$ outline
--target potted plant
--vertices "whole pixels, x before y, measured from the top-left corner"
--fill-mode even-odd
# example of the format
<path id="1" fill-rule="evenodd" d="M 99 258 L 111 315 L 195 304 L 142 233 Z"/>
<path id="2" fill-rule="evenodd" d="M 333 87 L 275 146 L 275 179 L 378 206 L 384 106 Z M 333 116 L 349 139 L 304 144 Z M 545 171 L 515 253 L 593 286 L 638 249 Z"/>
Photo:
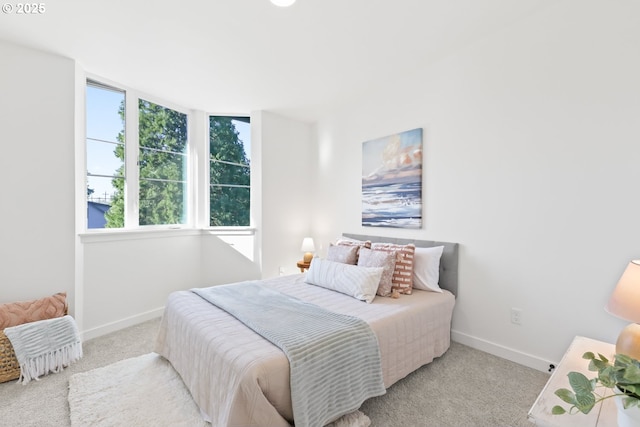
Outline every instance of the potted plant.
<path id="1" fill-rule="evenodd" d="M 640 361 L 622 354 L 616 354 L 613 363 L 601 354 L 595 355 L 591 352 L 585 352 L 582 358 L 590 361 L 588 367 L 589 371 L 597 372 L 597 377 L 590 379 L 580 372 L 572 372 L 568 374 L 571 390 L 562 388 L 555 391 L 556 395 L 571 406 L 568 410 L 558 405 L 552 407 L 552 414 L 559 415 L 567 413 L 574 414 L 580 412 L 586 414 L 599 402 L 612 397 L 616 399 L 616 403 L 618 407 L 618 426 L 640 426 Z M 603 388 L 613 390 L 613 394 L 605 395 Z"/>

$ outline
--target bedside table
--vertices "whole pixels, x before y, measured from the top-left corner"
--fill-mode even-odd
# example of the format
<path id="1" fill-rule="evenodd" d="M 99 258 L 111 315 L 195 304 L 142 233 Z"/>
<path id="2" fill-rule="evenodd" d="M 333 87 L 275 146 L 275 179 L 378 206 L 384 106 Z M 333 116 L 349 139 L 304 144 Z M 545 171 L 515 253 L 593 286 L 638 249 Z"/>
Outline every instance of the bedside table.
<path id="1" fill-rule="evenodd" d="M 564 426 L 589 427 L 617 427 L 617 408 L 613 399 L 607 399 L 599 403 L 587 414 L 580 413 L 572 415 L 568 414 L 558 415 L 552 415 L 551 411 L 554 406 L 559 405 L 568 410 L 569 406 L 553 393 L 558 389 L 563 388 L 571 389 L 567 375 L 571 370 L 583 373 L 589 378 L 595 377 L 598 372 L 589 372 L 588 367 L 589 361 L 581 357 L 587 351 L 601 354 L 612 360 L 615 354 L 615 345 L 579 336 L 576 336 L 548 381 L 536 400 L 528 414 L 528 418 L 533 424 L 547 427 Z M 606 389 L 607 394 L 611 393 L 611 389 Z"/>
<path id="2" fill-rule="evenodd" d="M 297 263 L 297 267 L 300 268 L 301 272 L 305 272 L 304 271 L 309 269 L 310 265 L 310 263 L 306 263 L 303 261 L 298 261 Z"/>

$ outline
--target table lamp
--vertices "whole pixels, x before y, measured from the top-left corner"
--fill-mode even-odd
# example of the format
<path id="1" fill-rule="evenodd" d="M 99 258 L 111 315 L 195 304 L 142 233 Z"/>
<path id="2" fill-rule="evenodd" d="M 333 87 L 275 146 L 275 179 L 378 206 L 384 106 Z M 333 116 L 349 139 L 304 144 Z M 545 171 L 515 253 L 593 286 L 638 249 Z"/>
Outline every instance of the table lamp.
<path id="1" fill-rule="evenodd" d="M 315 250 L 315 248 L 313 240 L 311 237 L 305 237 L 302 242 L 301 251 L 305 252 L 303 259 L 304 263 L 310 263 L 313 257 L 312 251 L 313 253 Z"/>
<path id="2" fill-rule="evenodd" d="M 628 265 L 612 294 L 608 303 L 605 308 L 606 311 L 620 318 L 633 322 L 623 329 L 618 338 L 616 344 L 616 354 L 621 353 L 636 359 L 640 360 L 640 325 L 637 323 L 640 322 L 640 260 L 632 260 Z"/>

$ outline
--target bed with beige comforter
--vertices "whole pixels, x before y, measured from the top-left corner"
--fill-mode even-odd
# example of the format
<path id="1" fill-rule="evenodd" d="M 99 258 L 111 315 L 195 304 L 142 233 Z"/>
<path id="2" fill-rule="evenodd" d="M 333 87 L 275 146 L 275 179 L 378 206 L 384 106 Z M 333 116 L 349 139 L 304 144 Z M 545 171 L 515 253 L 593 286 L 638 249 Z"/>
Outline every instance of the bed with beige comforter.
<path id="1" fill-rule="evenodd" d="M 289 427 L 293 422 L 288 359 L 280 349 L 248 328 L 234 317 L 206 301 L 191 291 L 173 292 L 168 299 L 161 324 L 156 351 L 170 362 L 182 378 L 205 417 L 211 421 L 213 426 L 245 427 L 256 426 Z M 369 324 L 377 338 L 380 349 L 384 384 L 387 388 L 410 373 L 440 356 L 449 348 L 451 319 L 455 300 L 454 295 L 445 289 L 442 293 L 415 290 L 412 295 L 402 295 L 399 299 L 377 298 L 370 304 L 331 290 L 305 283 L 303 274 L 297 274 L 262 281 L 262 285 L 338 313 L 359 317 Z"/>

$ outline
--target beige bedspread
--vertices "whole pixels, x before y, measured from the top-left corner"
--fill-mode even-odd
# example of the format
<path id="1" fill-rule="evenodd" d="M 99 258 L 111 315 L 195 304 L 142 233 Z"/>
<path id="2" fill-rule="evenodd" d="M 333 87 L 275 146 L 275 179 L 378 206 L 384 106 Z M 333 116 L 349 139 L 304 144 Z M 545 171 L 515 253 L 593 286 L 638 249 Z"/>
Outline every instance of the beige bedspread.
<path id="1" fill-rule="evenodd" d="M 217 308 L 190 291 L 179 291 L 169 296 L 161 324 L 156 351 L 170 361 L 185 383 L 199 407 L 211 420 L 213 426 L 227 427 L 274 426 L 288 427 L 293 420 L 289 384 L 289 362 L 281 350 L 246 327 L 232 316 Z M 455 299 L 450 292 L 436 293 L 416 290 L 413 295 L 403 295 L 398 299 L 377 297 L 371 305 L 336 292 L 304 283 L 304 274 L 265 280 L 264 285 L 336 312 L 360 317 L 370 325 L 378 339 L 381 352 L 384 383 L 387 388 L 416 369 L 444 353 L 449 348 L 451 318 Z"/>

